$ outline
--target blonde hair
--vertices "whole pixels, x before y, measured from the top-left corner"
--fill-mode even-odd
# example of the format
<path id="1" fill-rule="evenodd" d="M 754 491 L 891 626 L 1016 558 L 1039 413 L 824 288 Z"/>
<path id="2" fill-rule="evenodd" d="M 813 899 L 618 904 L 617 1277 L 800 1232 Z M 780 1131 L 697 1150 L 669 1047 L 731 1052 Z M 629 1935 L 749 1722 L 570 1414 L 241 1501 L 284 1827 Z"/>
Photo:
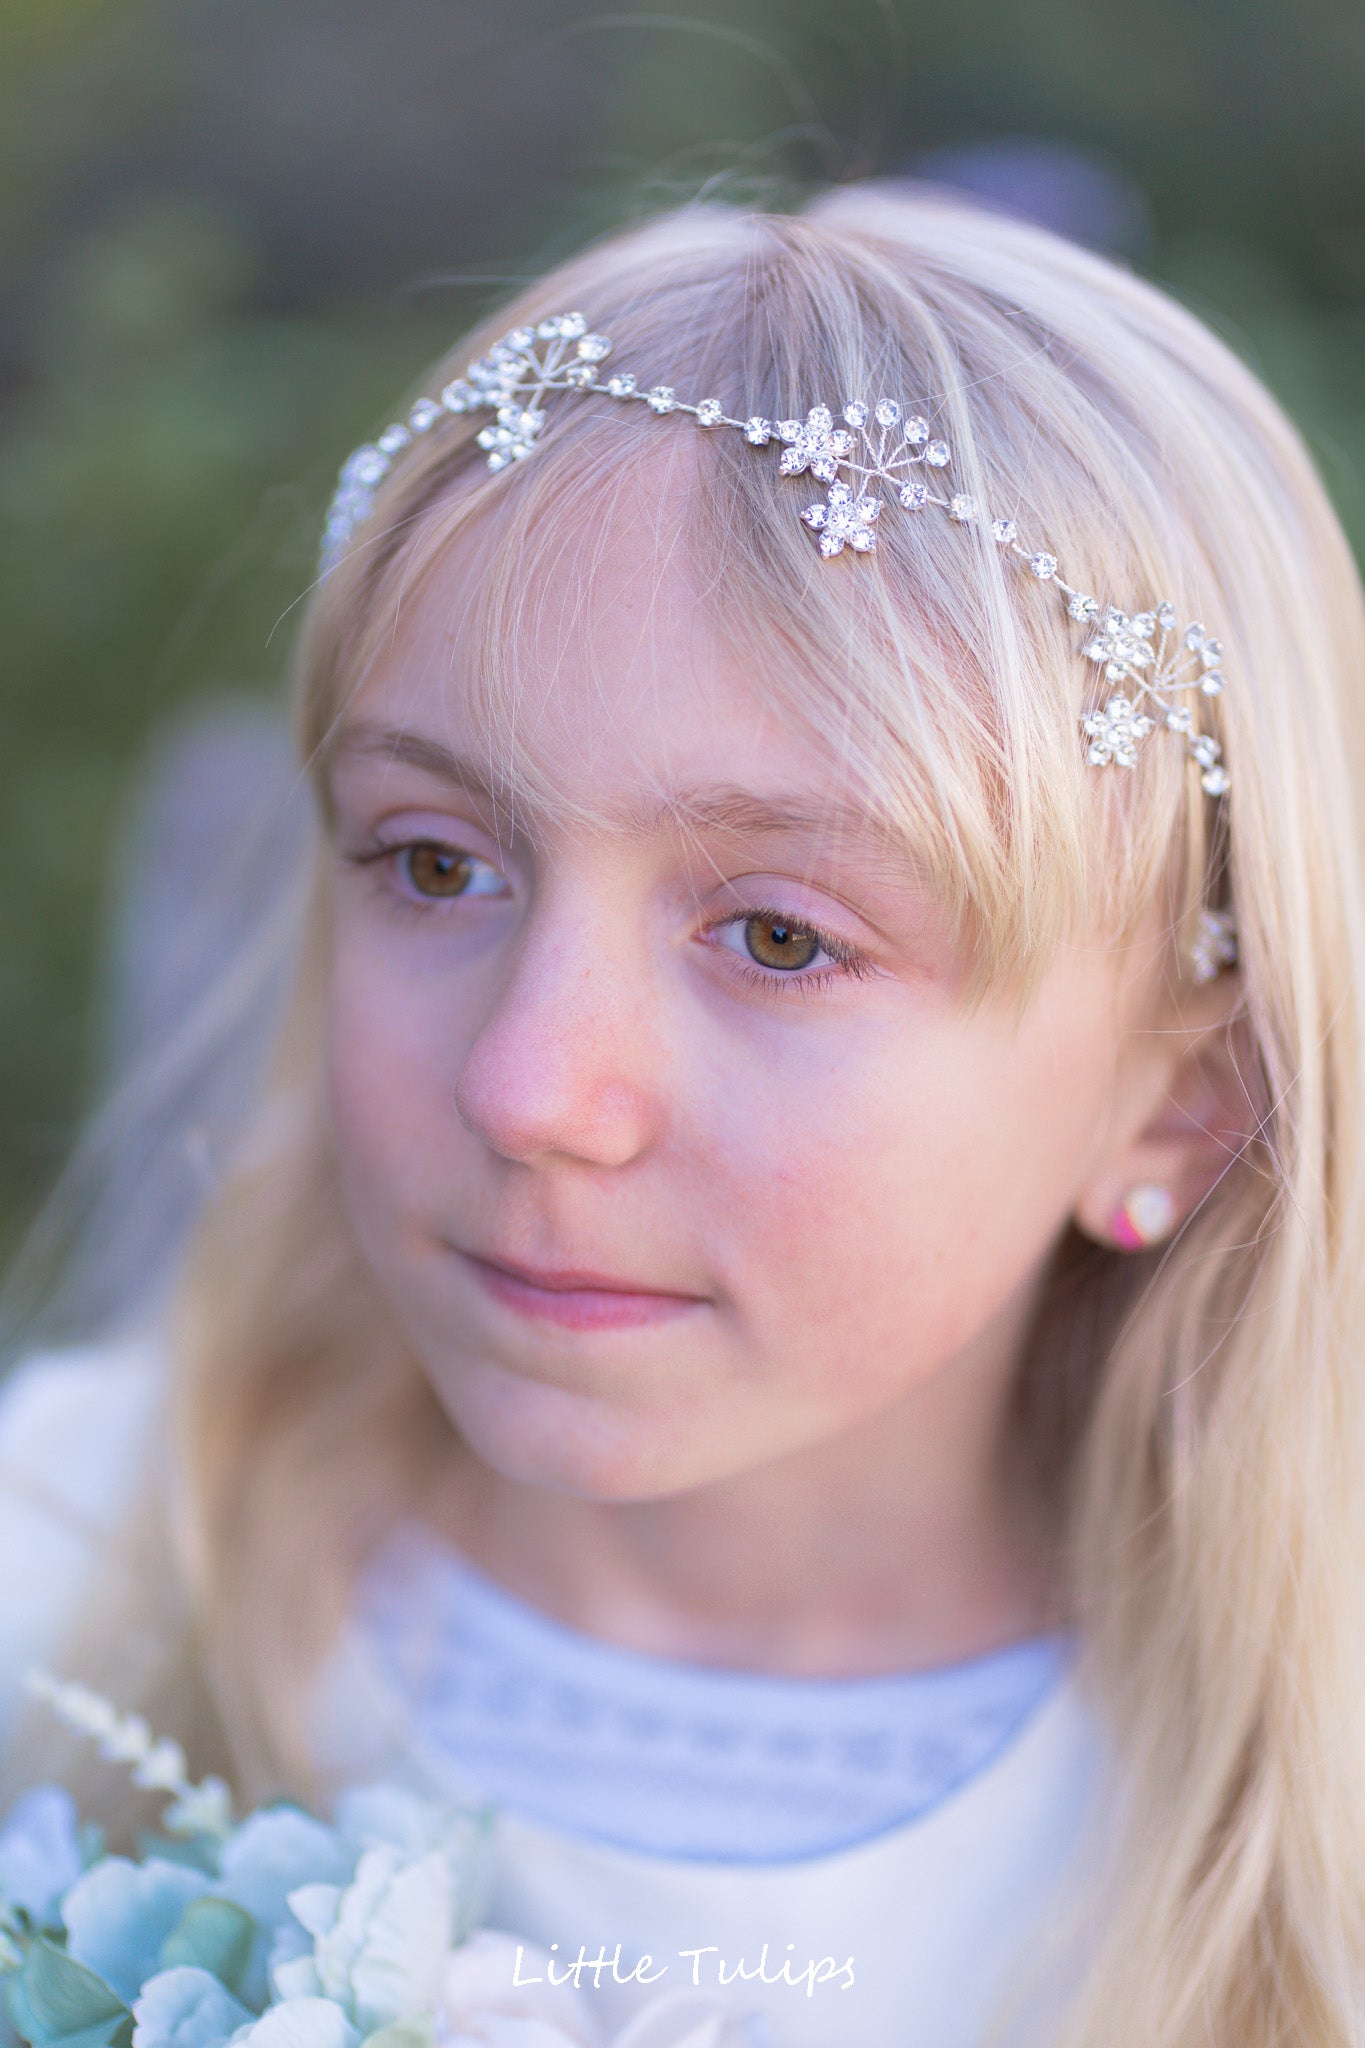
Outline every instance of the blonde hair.
<path id="1" fill-rule="evenodd" d="M 1235 1028 L 1252 1136 L 1165 1255 L 1128 1259 L 1067 1234 L 1016 1387 L 1019 1438 L 1058 1500 L 1066 1607 L 1082 1631 L 1084 1678 L 1114 1741 L 1113 1868 L 1083 1981 L 1055 2048 L 1342 2048 L 1365 2041 L 1365 1370 L 1365 1102 L 1361 1085 L 1365 910 L 1355 792 L 1365 784 L 1365 614 L 1350 552 L 1297 435 L 1255 379 L 1208 329 L 1152 286 L 1045 233 L 930 192 L 869 186 L 830 193 L 795 218 L 689 208 L 594 247 L 524 293 L 423 381 L 432 392 L 513 323 L 580 306 L 640 377 L 774 418 L 853 395 L 923 398 L 954 448 L 954 484 L 1053 549 L 1073 582 L 1124 605 L 1168 597 L 1225 639 L 1229 688 L 1213 709 L 1235 787 L 1214 807 L 1176 739 L 1154 735 L 1131 774 L 1086 769 L 1076 724 L 1094 682 L 1062 607 L 1003 562 L 984 532 L 890 509 L 874 561 L 820 564 L 770 454 L 605 400 L 558 399 L 533 459 L 490 479 L 472 442 L 477 421 L 447 421 L 397 465 L 343 563 L 314 594 L 299 648 L 296 703 L 301 752 L 316 769 L 324 824 L 329 736 L 384 650 L 395 617 L 469 520 L 489 522 L 475 617 L 488 653 L 468 686 L 493 754 L 513 782 L 538 773 L 517 751 L 517 647 L 549 578 L 570 564 L 589 586 L 600 512 L 649 462 L 689 465 L 689 548 L 706 596 L 789 713 L 820 734 L 875 808 L 913 845 L 977 946 L 977 989 L 1029 989 L 1069 932 L 1127 929 L 1159 902 L 1177 946 L 1200 905 L 1231 896 L 1239 919 L 1243 997 Z M 181 1609 L 246 1794 L 310 1785 L 299 1709 L 369 1547 L 433 1484 L 452 1433 L 350 1236 L 327 1143 L 315 1069 L 327 923 L 320 889 L 273 1074 L 239 1159 L 204 1213 L 182 1280 L 176 1346 L 176 1510 L 168 1525 Z"/>

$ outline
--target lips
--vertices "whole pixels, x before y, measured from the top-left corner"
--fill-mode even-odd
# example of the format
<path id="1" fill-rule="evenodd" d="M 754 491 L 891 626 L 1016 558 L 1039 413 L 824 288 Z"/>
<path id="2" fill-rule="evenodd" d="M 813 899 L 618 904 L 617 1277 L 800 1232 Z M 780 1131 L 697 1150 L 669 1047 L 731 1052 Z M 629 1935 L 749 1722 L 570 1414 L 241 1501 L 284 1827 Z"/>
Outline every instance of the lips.
<path id="1" fill-rule="evenodd" d="M 579 1269 L 535 1269 L 462 1251 L 460 1256 L 486 1296 L 499 1305 L 525 1317 L 571 1329 L 598 1330 L 641 1327 L 671 1321 L 704 1305 L 704 1297 L 642 1288 L 612 1276 Z"/>

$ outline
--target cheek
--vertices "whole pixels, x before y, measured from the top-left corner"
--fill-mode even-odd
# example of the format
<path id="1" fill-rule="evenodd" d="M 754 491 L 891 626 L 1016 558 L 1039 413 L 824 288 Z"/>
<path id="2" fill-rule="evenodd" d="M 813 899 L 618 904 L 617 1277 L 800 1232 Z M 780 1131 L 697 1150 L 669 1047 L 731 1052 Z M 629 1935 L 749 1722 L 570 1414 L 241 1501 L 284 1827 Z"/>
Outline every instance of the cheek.
<path id="1" fill-rule="evenodd" d="M 387 1213 L 400 1208 L 431 1179 L 459 1132 L 453 1107 L 449 1039 L 438 1030 L 431 1005 L 423 1001 L 420 982 L 343 953 L 334 966 L 329 985 L 324 1040 L 324 1076 L 330 1126 L 352 1212 L 372 1226 Z"/>
<path id="2" fill-rule="evenodd" d="M 851 1043 L 797 1075 L 769 1074 L 731 1098 L 711 1138 L 725 1185 L 720 1208 L 735 1239 L 737 1295 L 767 1327 L 839 1359 L 841 1372 L 904 1371 L 913 1354 L 927 1366 L 968 1342 L 1048 1253 L 1074 1201 L 1098 1113 L 1102 1077 L 1086 1075 L 1086 1041 L 1074 1031 L 1046 1031 L 1025 1043 L 962 1029 L 917 1032 L 912 1056 L 889 1045 Z"/>

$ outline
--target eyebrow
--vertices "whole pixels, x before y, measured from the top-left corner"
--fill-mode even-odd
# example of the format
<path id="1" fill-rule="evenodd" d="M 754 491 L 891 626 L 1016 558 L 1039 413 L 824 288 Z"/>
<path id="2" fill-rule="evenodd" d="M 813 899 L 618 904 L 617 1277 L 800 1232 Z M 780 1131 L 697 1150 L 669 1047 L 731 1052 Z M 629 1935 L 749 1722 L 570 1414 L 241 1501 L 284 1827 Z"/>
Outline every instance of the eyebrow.
<path id="1" fill-rule="evenodd" d="M 390 726 L 357 719 L 343 726 L 329 748 L 328 769 L 347 758 L 378 759 L 387 765 L 400 764 L 416 768 L 471 795 L 497 801 L 497 793 L 487 774 L 467 757 L 460 756 L 440 742 L 409 728 Z"/>
<path id="2" fill-rule="evenodd" d="M 620 814 L 624 829 L 642 835 L 672 826 L 746 837 L 831 831 L 875 842 L 884 851 L 909 852 L 901 836 L 855 798 L 772 798 L 732 785 L 700 789 L 681 788 Z M 413 729 L 357 720 L 344 725 L 331 747 L 331 763 L 353 757 L 409 766 L 494 807 L 506 805 L 507 789 L 497 787 L 483 767 L 429 736 Z"/>

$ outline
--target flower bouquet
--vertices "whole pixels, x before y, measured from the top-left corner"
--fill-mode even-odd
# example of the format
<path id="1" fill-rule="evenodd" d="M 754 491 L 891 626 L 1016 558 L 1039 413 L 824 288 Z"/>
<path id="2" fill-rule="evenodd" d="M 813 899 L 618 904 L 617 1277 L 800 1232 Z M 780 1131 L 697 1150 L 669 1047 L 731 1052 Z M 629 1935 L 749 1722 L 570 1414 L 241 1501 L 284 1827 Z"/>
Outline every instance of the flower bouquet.
<path id="1" fill-rule="evenodd" d="M 273 1805 L 234 1821 L 226 1787 L 217 1779 L 190 1782 L 183 1751 L 90 1690 L 35 1674 L 29 1684 L 67 1724 L 94 1741 L 105 1758 L 128 1766 L 138 1787 L 166 1795 L 160 1832 L 143 1838 L 138 1860 L 105 1853 L 98 1831 L 82 1825 L 68 1794 L 43 1785 L 21 1797 L 0 1830 L 0 1988 L 11 2034 L 34 2048 L 607 2048 L 583 1993 L 568 1981 L 553 1982 L 547 1953 L 502 1931 L 479 1926 L 487 1889 L 492 1811 L 443 1808 L 390 1784 L 345 1793 L 328 1824 L 290 1804 Z M 639 2011 L 608 2048 L 764 2048 L 763 2023 L 676 1991 Z"/>

